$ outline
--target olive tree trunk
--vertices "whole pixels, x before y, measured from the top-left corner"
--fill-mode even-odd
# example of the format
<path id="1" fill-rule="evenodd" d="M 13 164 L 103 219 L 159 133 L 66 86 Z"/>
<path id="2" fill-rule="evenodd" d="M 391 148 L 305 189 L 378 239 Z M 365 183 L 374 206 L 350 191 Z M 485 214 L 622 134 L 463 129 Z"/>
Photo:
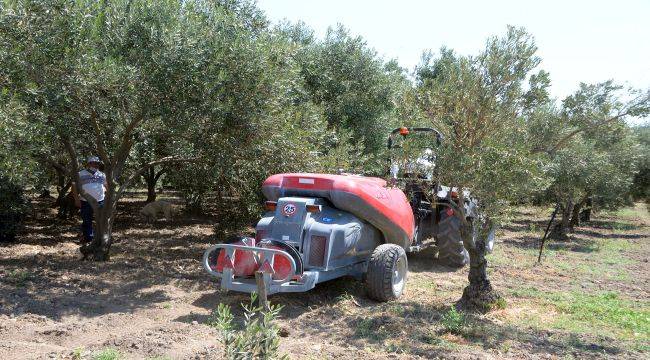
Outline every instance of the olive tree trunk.
<path id="1" fill-rule="evenodd" d="M 572 230 L 577 226 L 580 226 L 581 221 L 580 216 L 581 213 L 584 206 L 586 202 L 586 198 L 581 201 L 580 202 L 575 204 L 572 210 L 571 219 L 569 223 L 569 229 Z"/>
<path id="2" fill-rule="evenodd" d="M 499 302 L 502 297 L 493 287 L 488 277 L 487 270 L 487 239 L 492 227 L 492 222 L 488 219 L 475 219 L 472 221 L 466 219 L 461 227 L 461 235 L 464 245 L 468 252 L 470 258 L 468 279 L 469 283 L 465 288 L 462 296 L 457 305 L 469 310 L 477 310 L 481 312 L 487 312 L 497 307 Z"/>
<path id="3" fill-rule="evenodd" d="M 103 206 L 100 208 L 96 202 L 93 206 L 95 222 L 94 231 L 94 237 L 92 242 L 84 245 L 79 249 L 85 258 L 91 257 L 94 261 L 106 261 L 110 260 L 110 250 L 113 240 L 113 234 L 112 232 L 116 211 L 117 200 L 114 189 L 107 189 Z"/>
<path id="4" fill-rule="evenodd" d="M 553 236 L 554 237 L 560 240 L 566 240 L 571 227 L 570 225 L 573 212 L 575 206 L 572 198 L 569 198 L 566 202 L 562 203 L 561 210 L 561 219 L 559 223 L 554 227 Z"/>
<path id="5" fill-rule="evenodd" d="M 502 297 L 493 287 L 488 277 L 487 268 L 488 263 L 486 258 L 488 237 L 494 225 L 492 221 L 489 217 L 475 213 L 473 218 L 469 218 L 465 211 L 463 193 L 461 189 L 457 194 L 461 194 L 457 203 L 451 198 L 448 199 L 449 205 L 454 211 L 454 216 L 458 217 L 461 223 L 460 232 L 463 244 L 469 255 L 469 271 L 468 276 L 469 284 L 466 286 L 460 299 L 457 303 L 457 307 L 472 311 L 487 312 L 497 307 Z"/>
<path id="6" fill-rule="evenodd" d="M 157 195 L 155 188 L 157 180 L 155 178 L 155 173 L 154 169 L 149 169 L 143 177 L 144 177 L 147 187 L 147 198 L 146 202 L 149 203 L 155 201 L 156 201 Z"/>
<path id="7" fill-rule="evenodd" d="M 585 207 L 580 214 L 580 220 L 586 222 L 592 221 L 591 220 L 591 216 L 592 208 L 593 204 L 591 196 L 587 196 L 585 200 Z"/>
<path id="8" fill-rule="evenodd" d="M 165 168 L 157 172 L 156 172 L 154 167 L 150 167 L 144 172 L 143 177 L 147 186 L 147 198 L 146 202 L 148 203 L 156 201 L 157 197 L 156 186 L 161 176 L 166 172 Z"/>

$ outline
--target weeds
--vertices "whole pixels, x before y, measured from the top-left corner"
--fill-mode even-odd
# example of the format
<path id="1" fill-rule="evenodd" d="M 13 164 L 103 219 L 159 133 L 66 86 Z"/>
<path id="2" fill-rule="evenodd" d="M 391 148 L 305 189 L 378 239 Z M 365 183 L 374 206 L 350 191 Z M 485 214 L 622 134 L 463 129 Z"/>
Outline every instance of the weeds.
<path id="1" fill-rule="evenodd" d="M 106 348 L 93 356 L 93 360 L 117 360 L 121 359 L 122 355 L 115 349 L 111 348 Z"/>
<path id="2" fill-rule="evenodd" d="M 74 349 L 71 355 L 71 358 L 74 360 L 81 360 L 83 357 L 84 348 L 82 347 L 78 347 Z"/>
<path id="3" fill-rule="evenodd" d="M 233 323 L 234 317 L 229 306 L 222 303 L 213 312 L 207 324 L 219 330 L 220 336 L 219 340 L 224 347 L 224 358 L 229 360 L 250 359 L 288 359 L 287 355 L 279 356 L 279 328 L 275 323 L 282 306 L 271 306 L 269 311 L 263 312 L 261 307 L 252 305 L 256 302 L 257 295 L 252 293 L 249 305 L 242 304 L 244 311 L 244 319 L 243 330 L 236 329 Z"/>
<path id="4" fill-rule="evenodd" d="M 576 292 L 570 293 L 556 294 L 549 296 L 553 304 L 561 313 L 554 325 L 564 329 L 583 332 L 592 332 L 596 327 L 602 330 L 606 330 L 631 337 L 650 337 L 650 311 L 645 307 L 640 307 L 628 300 L 621 299 L 617 293 L 609 292 L 593 295 Z"/>
<path id="5" fill-rule="evenodd" d="M 466 324 L 465 314 L 457 311 L 455 307 L 452 306 L 449 311 L 448 311 L 442 316 L 441 323 L 445 331 L 454 334 L 461 334 Z"/>
<path id="6" fill-rule="evenodd" d="M 639 229 L 637 225 L 621 222 L 615 222 L 612 224 L 612 228 L 613 230 L 624 231 Z"/>
<path id="7" fill-rule="evenodd" d="M 12 270 L 7 273 L 6 278 L 9 283 L 11 283 L 17 287 L 24 287 L 27 283 L 27 282 L 31 280 L 32 276 L 31 275 L 28 271 L 22 270 Z"/>
<path id="8" fill-rule="evenodd" d="M 403 317 L 406 312 L 406 310 L 402 305 L 402 304 L 396 302 L 389 305 L 388 306 L 388 311 L 401 317 L 402 315 Z"/>
<path id="9" fill-rule="evenodd" d="M 543 296 L 543 292 L 542 292 L 538 289 L 535 287 L 522 287 L 524 288 L 520 288 L 511 290 L 512 297 L 513 296 L 519 298 L 539 298 Z"/>
<path id="10" fill-rule="evenodd" d="M 378 334 L 375 328 L 373 319 L 369 318 L 363 318 L 356 322 L 355 335 L 362 337 L 371 337 L 375 338 Z"/>
<path id="11" fill-rule="evenodd" d="M 492 304 L 492 307 L 494 310 L 499 309 L 505 309 L 507 306 L 507 302 L 503 297 L 499 297 L 496 302 Z"/>
<path id="12" fill-rule="evenodd" d="M 598 334 L 624 339 L 641 339 L 650 337 L 650 310 L 646 302 L 634 302 L 630 300 L 620 298 L 619 294 L 612 292 L 607 292 L 596 294 L 589 294 L 581 291 L 563 292 L 543 292 L 533 287 L 512 290 L 513 297 L 530 299 L 539 304 L 555 308 L 558 313 L 551 322 L 546 324 L 559 329 L 568 330 L 572 332 Z M 526 319 L 529 324 L 533 319 Z"/>
<path id="13" fill-rule="evenodd" d="M 650 213 L 649 208 L 638 202 L 634 207 L 620 209 L 617 211 L 609 215 L 622 219 L 627 220 L 634 221 L 638 222 L 641 218 L 641 220 L 650 221 Z"/>

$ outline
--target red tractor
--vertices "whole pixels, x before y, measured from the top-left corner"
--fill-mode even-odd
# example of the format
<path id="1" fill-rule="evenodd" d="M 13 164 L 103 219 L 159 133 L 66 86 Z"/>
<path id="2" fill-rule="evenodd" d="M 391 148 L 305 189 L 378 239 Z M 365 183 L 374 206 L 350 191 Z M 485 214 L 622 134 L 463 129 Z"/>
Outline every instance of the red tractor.
<path id="1" fill-rule="evenodd" d="M 406 283 L 408 268 L 407 252 L 419 250 L 431 243 L 423 240 L 435 237 L 439 252 L 439 258 L 449 264 L 459 266 L 466 264 L 468 257 L 460 239 L 458 219 L 444 202 L 456 201 L 451 190 L 432 183 L 420 175 L 414 178 L 412 172 L 406 171 L 401 177 L 399 166 L 393 163 L 391 167 L 392 181 L 388 182 L 384 179 L 354 175 L 342 175 L 299 173 L 273 175 L 264 182 L 262 190 L 266 200 L 266 213 L 257 224 L 255 238 L 242 237 L 231 243 L 212 246 L 204 253 L 203 264 L 208 273 L 220 278 L 221 288 L 244 292 L 255 292 L 258 288 L 255 277 L 256 272 L 263 274 L 263 281 L 268 294 L 283 292 L 303 292 L 311 289 L 318 283 L 344 276 L 353 276 L 364 280 L 369 297 L 379 301 L 386 301 L 398 298 L 402 293 Z M 389 139 L 389 148 L 398 149 L 395 137 L 398 133 L 403 141 L 413 134 L 435 135 L 434 143 L 442 141 L 440 134 L 432 129 L 412 129 L 400 128 L 393 131 Z M 425 195 L 428 185 L 437 192 L 438 201 L 430 201 Z M 465 205 L 468 214 L 473 214 L 475 206 L 469 199 Z M 424 157 L 431 153 L 424 149 Z"/>

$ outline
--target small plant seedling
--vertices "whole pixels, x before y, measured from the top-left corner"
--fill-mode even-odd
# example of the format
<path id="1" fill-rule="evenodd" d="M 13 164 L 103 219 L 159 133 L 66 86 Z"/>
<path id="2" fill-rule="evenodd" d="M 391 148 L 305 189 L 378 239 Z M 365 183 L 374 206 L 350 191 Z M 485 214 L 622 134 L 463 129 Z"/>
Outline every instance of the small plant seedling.
<path id="1" fill-rule="evenodd" d="M 249 354 L 250 358 L 271 359 L 288 359 L 287 355 L 279 357 L 279 328 L 275 322 L 282 308 L 281 306 L 270 306 L 269 311 L 263 311 L 262 307 L 254 305 L 258 295 L 252 292 L 249 305 L 242 304 L 244 311 L 244 319 L 243 330 L 236 329 L 233 323 L 234 317 L 229 306 L 222 303 L 214 310 L 207 324 L 217 329 L 220 334 L 219 340 L 224 348 L 224 358 L 229 360 L 242 359 L 241 354 Z"/>
<path id="2" fill-rule="evenodd" d="M 75 360 L 80 360 L 83 358 L 84 348 L 82 347 L 78 347 L 74 349 L 71 355 L 72 359 Z"/>
<path id="3" fill-rule="evenodd" d="M 107 348 L 102 350 L 93 356 L 93 360 L 118 360 L 122 358 L 122 356 L 119 352 L 119 351 L 113 348 Z"/>
<path id="4" fill-rule="evenodd" d="M 497 299 L 497 300 L 493 305 L 493 309 L 505 309 L 507 306 L 507 301 L 503 298 L 501 297 Z"/>
<path id="5" fill-rule="evenodd" d="M 355 332 L 358 336 L 365 337 L 371 336 L 374 333 L 373 328 L 373 324 L 372 319 L 364 318 L 359 320 L 356 324 L 356 328 Z"/>
<path id="6" fill-rule="evenodd" d="M 338 302 L 351 301 L 351 302 L 355 301 L 354 296 L 348 292 L 347 291 L 342 294 L 336 297 L 336 301 Z"/>
<path id="7" fill-rule="evenodd" d="M 455 307 L 452 306 L 449 311 L 448 311 L 442 316 L 441 323 L 445 331 L 454 334 L 460 334 L 462 331 L 466 323 L 466 319 L 464 314 L 457 311 Z"/>
<path id="8" fill-rule="evenodd" d="M 7 273 L 7 277 L 6 277 L 9 282 L 13 284 L 17 287 L 24 287 L 29 280 L 31 279 L 31 275 L 28 271 L 22 270 L 12 270 Z"/>

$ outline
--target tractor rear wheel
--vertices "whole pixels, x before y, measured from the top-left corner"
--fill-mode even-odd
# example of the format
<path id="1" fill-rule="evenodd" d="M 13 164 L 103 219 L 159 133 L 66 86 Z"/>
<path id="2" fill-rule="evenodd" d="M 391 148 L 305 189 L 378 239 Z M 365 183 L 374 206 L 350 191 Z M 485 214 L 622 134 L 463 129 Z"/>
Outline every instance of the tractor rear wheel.
<path id="1" fill-rule="evenodd" d="M 451 215 L 447 213 L 448 208 L 444 208 L 440 213 L 440 221 L 438 227 L 438 232 L 436 240 L 436 244 L 438 249 L 438 255 L 439 261 L 445 265 L 452 267 L 462 267 L 469 262 L 469 255 L 463 244 L 460 232 L 461 220 L 456 217 L 453 213 Z"/>
<path id="2" fill-rule="evenodd" d="M 396 299 L 401 296 L 406 283 L 408 268 L 408 264 L 405 250 L 400 246 L 393 244 L 382 244 L 375 249 L 372 254 L 369 261 L 367 273 L 365 279 L 368 296 L 375 300 L 383 302 Z"/>

